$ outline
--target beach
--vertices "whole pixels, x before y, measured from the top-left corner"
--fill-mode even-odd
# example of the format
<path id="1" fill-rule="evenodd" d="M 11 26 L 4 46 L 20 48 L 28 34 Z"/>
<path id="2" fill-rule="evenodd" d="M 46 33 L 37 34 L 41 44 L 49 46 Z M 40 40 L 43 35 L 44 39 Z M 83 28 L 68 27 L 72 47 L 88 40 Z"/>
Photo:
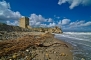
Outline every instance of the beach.
<path id="1" fill-rule="evenodd" d="M 20 38 L 19 38 L 12 40 L 8 40 L 0 41 L 0 60 L 4 59 L 9 60 L 73 60 L 73 53 L 71 52 L 72 48 L 72 47 L 71 45 L 67 43 L 62 41 L 55 38 L 54 39 L 54 34 L 48 33 L 31 32 L 30 33 L 28 32 L 29 33 L 24 33 L 25 35 Z"/>

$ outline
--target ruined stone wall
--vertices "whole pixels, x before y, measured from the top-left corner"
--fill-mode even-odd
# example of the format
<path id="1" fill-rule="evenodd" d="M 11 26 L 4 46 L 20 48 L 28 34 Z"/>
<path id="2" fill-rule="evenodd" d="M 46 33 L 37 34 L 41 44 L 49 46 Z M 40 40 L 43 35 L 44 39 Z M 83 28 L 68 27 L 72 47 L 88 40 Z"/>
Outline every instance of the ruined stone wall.
<path id="1" fill-rule="evenodd" d="M 13 32 L 11 31 L 15 32 L 14 31 L 27 32 L 32 30 L 26 28 L 22 28 L 18 26 L 14 26 L 8 25 L 1 23 L 0 24 L 0 31 L 4 31 Z"/>

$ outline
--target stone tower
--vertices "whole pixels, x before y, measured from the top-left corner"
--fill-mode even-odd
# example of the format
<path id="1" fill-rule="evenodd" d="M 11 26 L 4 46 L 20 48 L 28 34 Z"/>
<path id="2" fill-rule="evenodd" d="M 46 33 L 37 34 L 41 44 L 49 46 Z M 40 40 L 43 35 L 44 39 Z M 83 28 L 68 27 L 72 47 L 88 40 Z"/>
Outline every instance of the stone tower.
<path id="1" fill-rule="evenodd" d="M 24 17 L 20 18 L 20 23 L 19 21 L 20 27 L 24 28 L 28 28 L 29 24 L 29 18 L 27 17 Z"/>

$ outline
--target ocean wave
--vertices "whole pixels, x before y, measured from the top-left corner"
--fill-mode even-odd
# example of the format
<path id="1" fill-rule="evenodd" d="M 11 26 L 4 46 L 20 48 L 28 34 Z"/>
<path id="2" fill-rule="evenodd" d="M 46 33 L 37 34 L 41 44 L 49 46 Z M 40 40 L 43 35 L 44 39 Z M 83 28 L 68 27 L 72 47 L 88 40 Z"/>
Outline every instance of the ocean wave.
<path id="1" fill-rule="evenodd" d="M 78 34 L 83 35 L 91 35 L 91 32 L 63 32 L 63 34 L 73 34 L 80 35 Z"/>
<path id="2" fill-rule="evenodd" d="M 59 37 L 63 37 L 70 38 L 74 40 L 80 40 L 84 41 L 91 42 L 91 40 L 89 39 L 90 40 L 81 38 L 76 37 L 72 37 L 68 35 L 61 35 L 55 34 L 55 36 Z"/>
<path id="3" fill-rule="evenodd" d="M 72 41 L 70 41 L 73 45 L 74 43 L 77 44 L 84 45 L 88 47 L 91 47 L 91 45 L 81 43 Z"/>
<path id="4" fill-rule="evenodd" d="M 63 37 L 70 38 L 78 40 L 88 41 L 91 42 L 91 33 L 88 33 L 84 32 L 86 33 L 82 32 L 77 33 L 79 32 L 65 32 L 62 34 L 55 34 L 56 36 Z"/>

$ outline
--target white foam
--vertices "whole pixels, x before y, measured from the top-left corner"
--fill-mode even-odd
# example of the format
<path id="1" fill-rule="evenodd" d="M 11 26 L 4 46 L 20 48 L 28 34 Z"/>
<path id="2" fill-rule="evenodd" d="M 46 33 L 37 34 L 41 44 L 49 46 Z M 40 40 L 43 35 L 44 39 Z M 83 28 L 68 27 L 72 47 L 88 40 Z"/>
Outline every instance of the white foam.
<path id="1" fill-rule="evenodd" d="M 78 40 L 86 41 L 91 42 L 91 33 L 84 33 L 80 32 L 82 33 L 74 32 L 65 32 L 62 34 L 55 34 L 55 36 L 62 37 L 70 38 Z"/>
<path id="2" fill-rule="evenodd" d="M 73 43 L 84 45 L 90 47 L 91 47 L 90 45 L 85 44 L 77 42 L 71 41 Z"/>
<path id="3" fill-rule="evenodd" d="M 91 32 L 64 32 L 64 34 L 73 34 L 80 35 L 78 34 L 83 35 L 91 35 Z"/>

